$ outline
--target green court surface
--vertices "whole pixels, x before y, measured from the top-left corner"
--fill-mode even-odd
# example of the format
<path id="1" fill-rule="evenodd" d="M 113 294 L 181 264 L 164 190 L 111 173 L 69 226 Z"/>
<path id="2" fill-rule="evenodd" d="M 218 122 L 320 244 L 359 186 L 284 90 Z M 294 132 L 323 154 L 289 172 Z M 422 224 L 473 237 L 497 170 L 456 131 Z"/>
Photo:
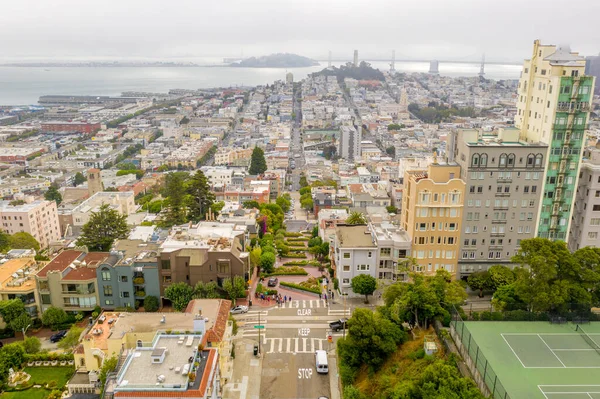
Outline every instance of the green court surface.
<path id="1" fill-rule="evenodd" d="M 487 386 L 493 385 L 496 380 L 499 387 L 500 383 L 511 399 L 600 399 L 600 342 L 600 322 L 594 322 L 580 326 L 585 333 L 576 330 L 576 324 L 551 324 L 547 322 L 521 322 L 486 321 L 482 322 L 464 322 L 465 330 L 463 341 L 464 345 L 469 347 L 468 335 L 471 334 L 470 347 L 471 358 L 482 357 L 488 366 L 483 368 L 487 374 L 498 376 L 492 380 L 486 375 Z M 462 322 L 458 322 L 456 328 L 459 334 Z M 496 398 L 504 397 L 496 389 Z M 478 365 L 483 362 L 478 358 Z"/>

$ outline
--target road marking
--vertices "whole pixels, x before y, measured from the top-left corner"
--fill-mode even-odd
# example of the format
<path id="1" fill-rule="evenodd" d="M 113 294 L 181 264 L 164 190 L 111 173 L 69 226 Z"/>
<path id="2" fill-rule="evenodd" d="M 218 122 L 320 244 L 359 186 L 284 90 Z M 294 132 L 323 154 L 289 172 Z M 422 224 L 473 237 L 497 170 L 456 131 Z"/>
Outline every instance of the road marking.
<path id="1" fill-rule="evenodd" d="M 302 303 L 302 307 L 305 308 L 306 308 L 306 300 L 303 300 Z"/>
<path id="2" fill-rule="evenodd" d="M 302 347 L 303 345 L 303 352 L 306 352 L 307 338 L 302 338 L 303 343 Z"/>
<path id="3" fill-rule="evenodd" d="M 286 338 L 286 352 L 289 353 L 291 348 L 291 338 Z"/>
<path id="4" fill-rule="evenodd" d="M 563 366 L 564 367 L 566 368 L 565 364 L 561 361 L 561 360 L 552 349 L 540 335 L 538 333 L 538 336 L 551 352 L 559 361 Z"/>

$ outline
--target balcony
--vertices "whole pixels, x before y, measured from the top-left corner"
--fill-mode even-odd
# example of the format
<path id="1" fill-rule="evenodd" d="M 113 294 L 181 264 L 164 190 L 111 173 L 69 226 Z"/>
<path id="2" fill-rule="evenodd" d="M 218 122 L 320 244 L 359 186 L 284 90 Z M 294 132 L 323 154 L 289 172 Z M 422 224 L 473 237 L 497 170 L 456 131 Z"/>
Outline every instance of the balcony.
<path id="1" fill-rule="evenodd" d="M 506 192 L 497 193 L 499 192 L 495 193 L 495 196 L 498 197 L 510 197 L 510 192 L 506 193 Z"/>
<path id="2" fill-rule="evenodd" d="M 502 250 L 503 248 L 503 246 L 501 245 L 490 245 L 489 248 L 489 250 Z"/>
<path id="3" fill-rule="evenodd" d="M 73 291 L 62 291 L 62 294 L 65 295 L 90 295 L 95 294 L 95 291 L 83 290 L 77 290 Z"/>
<path id="4" fill-rule="evenodd" d="M 492 220 L 492 224 L 505 224 L 508 222 L 505 220 L 501 220 L 497 219 L 499 220 Z"/>
<path id="5" fill-rule="evenodd" d="M 506 206 L 497 206 L 499 207 L 494 206 L 493 209 L 493 210 L 504 211 L 508 211 L 509 208 Z"/>
<path id="6" fill-rule="evenodd" d="M 500 183 L 512 183 L 512 178 L 497 178 L 497 182 Z"/>

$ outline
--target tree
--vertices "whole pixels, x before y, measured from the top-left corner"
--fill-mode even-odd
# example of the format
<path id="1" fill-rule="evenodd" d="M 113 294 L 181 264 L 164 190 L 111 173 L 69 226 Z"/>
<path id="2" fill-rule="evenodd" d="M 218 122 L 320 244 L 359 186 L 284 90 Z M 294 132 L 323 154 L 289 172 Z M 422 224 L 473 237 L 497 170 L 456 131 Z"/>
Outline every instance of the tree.
<path id="1" fill-rule="evenodd" d="M 299 193 L 302 197 L 303 196 L 306 194 L 310 194 L 312 189 L 310 186 L 306 186 L 301 188 L 300 187 Z"/>
<path id="2" fill-rule="evenodd" d="M 14 249 L 34 249 L 37 253 L 40 249 L 40 246 L 37 240 L 30 234 L 26 232 L 19 232 L 10 236 L 10 247 Z"/>
<path id="3" fill-rule="evenodd" d="M 276 260 L 275 254 L 271 252 L 265 252 L 266 248 L 263 248 L 263 252 L 260 258 L 260 262 L 259 263 L 261 271 L 268 274 L 272 272 L 275 264 Z"/>
<path id="4" fill-rule="evenodd" d="M 40 352 L 41 348 L 41 341 L 36 337 L 26 337 L 21 343 L 24 349 L 25 353 L 30 354 L 34 354 Z"/>
<path id="5" fill-rule="evenodd" d="M 164 293 L 165 297 L 171 301 L 173 308 L 177 311 L 183 311 L 187 307 L 188 303 L 192 300 L 194 295 L 194 291 L 192 287 L 187 284 L 183 282 L 179 282 L 170 285 L 166 288 Z"/>
<path id="6" fill-rule="evenodd" d="M 244 209 L 251 209 L 255 208 L 256 209 L 260 209 L 260 205 L 257 201 L 253 200 L 249 200 L 251 201 L 244 201 L 242 205 Z"/>
<path id="7" fill-rule="evenodd" d="M 304 195 L 303 197 L 305 198 L 301 198 L 300 203 L 302 208 L 306 210 L 312 210 L 314 205 L 312 197 L 309 193 L 306 197 Z"/>
<path id="8" fill-rule="evenodd" d="M 489 268 L 490 288 L 496 290 L 501 287 L 507 285 L 512 284 L 515 280 L 515 275 L 513 271 L 509 267 L 501 265 L 494 265 Z"/>
<path id="9" fill-rule="evenodd" d="M 6 300 L 0 301 L 0 314 L 7 325 L 10 325 L 11 322 L 16 319 L 23 314 L 26 314 L 25 308 L 23 302 L 19 299 L 13 299 L 11 300 Z"/>
<path id="10" fill-rule="evenodd" d="M 306 176 L 303 174 L 302 174 L 299 180 L 299 184 L 302 188 L 303 187 L 309 186 Z"/>
<path id="11" fill-rule="evenodd" d="M 386 209 L 388 213 L 392 214 L 392 213 L 396 214 L 398 213 L 398 209 L 394 206 L 390 205 L 391 206 L 387 206 Z"/>
<path id="12" fill-rule="evenodd" d="M 69 319 L 66 313 L 62 308 L 51 306 L 47 309 L 46 309 L 42 315 L 42 323 L 46 326 L 54 328 L 64 323 Z"/>
<path id="13" fill-rule="evenodd" d="M 258 266 L 260 261 L 260 257 L 262 253 L 262 250 L 259 245 L 251 250 L 249 255 L 251 266 L 254 267 Z"/>
<path id="14" fill-rule="evenodd" d="M 74 181 L 74 186 L 77 186 L 83 184 L 87 179 L 81 172 L 77 172 L 74 177 L 73 183 Z"/>
<path id="15" fill-rule="evenodd" d="M 162 204 L 168 206 L 166 214 L 164 218 L 163 223 L 166 227 L 186 223 L 186 209 L 185 202 L 186 196 L 185 183 L 189 176 L 186 172 L 175 172 L 167 174 L 165 181 L 164 197 L 168 197 Z"/>
<path id="16" fill-rule="evenodd" d="M 479 290 L 478 297 L 483 297 L 483 291 L 486 290 L 491 289 L 492 285 L 489 272 L 487 271 L 483 271 L 479 272 L 475 272 L 471 274 L 468 278 L 467 282 L 470 288 L 474 290 Z"/>
<path id="17" fill-rule="evenodd" d="M 392 157 L 393 158 L 395 158 L 396 150 L 397 149 L 393 146 L 390 146 L 386 148 L 386 154 Z"/>
<path id="18" fill-rule="evenodd" d="M 251 161 L 248 173 L 251 175 L 258 175 L 262 174 L 267 170 L 267 166 L 263 150 L 259 147 L 255 147 L 251 157 Z"/>
<path id="19" fill-rule="evenodd" d="M 351 279 L 351 284 L 352 290 L 356 293 L 363 295 L 365 295 L 365 303 L 369 303 L 368 300 L 368 296 L 373 294 L 377 287 L 377 280 L 373 277 L 367 274 L 360 274 Z"/>
<path id="20" fill-rule="evenodd" d="M 127 224 L 126 216 L 121 214 L 116 210 L 112 208 L 107 204 L 102 204 L 97 212 L 92 212 L 89 221 L 83 226 L 81 234 L 76 245 L 86 245 L 90 251 L 109 251 L 115 240 L 120 239 L 127 238 L 129 232 L 129 228 Z"/>
<path id="21" fill-rule="evenodd" d="M 387 127 L 388 131 L 395 130 L 399 130 L 403 128 L 405 126 L 401 124 L 389 124 Z"/>
<path id="22" fill-rule="evenodd" d="M 291 205 L 291 201 L 285 197 L 283 196 L 281 196 L 276 199 L 276 204 L 280 206 L 283 211 L 283 212 L 287 213 L 290 209 Z"/>
<path id="23" fill-rule="evenodd" d="M 323 149 L 323 155 L 325 158 L 325 159 L 329 160 L 336 157 L 337 149 L 338 148 L 334 145 L 329 145 Z"/>
<path id="24" fill-rule="evenodd" d="M 80 337 L 82 332 L 83 332 L 83 328 L 78 327 L 74 324 L 69 330 L 63 339 L 58 342 L 58 347 L 64 350 L 70 350 L 74 348 L 79 342 Z"/>
<path id="25" fill-rule="evenodd" d="M 218 286 L 217 286 L 216 282 L 212 281 L 206 283 L 199 281 L 194 288 L 194 292 L 195 298 L 206 299 L 210 299 L 219 298 Z"/>
<path id="26" fill-rule="evenodd" d="M 115 356 L 113 356 L 109 358 L 104 360 L 100 371 L 99 379 L 103 388 L 106 383 L 107 377 L 109 373 L 115 370 L 118 364 L 118 358 Z"/>
<path id="27" fill-rule="evenodd" d="M 55 201 L 58 206 L 62 201 L 62 196 L 55 186 L 51 185 L 44 195 L 44 198 L 49 201 Z"/>
<path id="28" fill-rule="evenodd" d="M 408 390 L 408 395 L 396 396 L 413 399 L 427 398 L 462 399 L 483 399 L 484 397 L 471 379 L 462 376 L 455 365 L 446 361 L 440 359 L 436 359 L 423 370 L 413 382 Z"/>
<path id="29" fill-rule="evenodd" d="M 233 303 L 235 305 L 237 298 L 241 298 L 245 297 L 246 291 L 246 284 L 244 278 L 240 276 L 235 276 L 233 280 L 229 278 L 224 279 L 223 284 L 223 290 L 226 292 Z"/>
<path id="30" fill-rule="evenodd" d="M 26 312 L 24 312 L 12 320 L 11 320 L 9 324 L 11 329 L 15 331 L 23 332 L 25 330 L 31 325 L 32 321 L 31 316 Z M 23 334 L 24 339 L 25 338 L 25 334 Z"/>
<path id="31" fill-rule="evenodd" d="M 202 171 L 198 170 L 191 178 L 188 183 L 187 192 L 189 195 L 189 209 L 187 219 L 196 222 L 205 219 L 209 209 L 215 200 L 215 196 L 210 187 L 208 180 Z"/>
<path id="32" fill-rule="evenodd" d="M 356 212 L 351 212 L 347 219 L 346 220 L 346 224 L 349 225 L 366 225 L 367 221 L 365 217 L 362 213 L 358 212 L 354 211 Z"/>
<path id="33" fill-rule="evenodd" d="M 5 252 L 9 250 L 10 248 L 10 235 L 4 231 L 0 229 L 0 252 Z"/>
<path id="34" fill-rule="evenodd" d="M 217 201 L 219 202 L 214 202 L 210 207 L 211 210 L 214 216 L 215 216 L 219 215 L 221 211 L 224 207 L 225 206 L 225 202 L 223 201 Z"/>

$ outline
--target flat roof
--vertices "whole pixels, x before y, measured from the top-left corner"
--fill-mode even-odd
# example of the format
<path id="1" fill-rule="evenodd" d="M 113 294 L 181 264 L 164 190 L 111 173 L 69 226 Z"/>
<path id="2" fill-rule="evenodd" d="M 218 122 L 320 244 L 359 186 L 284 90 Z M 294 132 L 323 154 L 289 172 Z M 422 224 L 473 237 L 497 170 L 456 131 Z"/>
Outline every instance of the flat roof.
<path id="1" fill-rule="evenodd" d="M 341 248 L 356 248 L 360 247 L 371 248 L 375 248 L 376 246 L 373 242 L 371 234 L 367 225 L 338 225 L 336 229 L 336 233 Z"/>
<path id="2" fill-rule="evenodd" d="M 0 265 L 0 291 L 3 292 L 9 291 L 20 292 L 34 290 L 36 286 L 35 277 L 36 272 L 38 271 L 37 264 L 33 258 L 20 258 L 16 259 L 12 259 Z"/>

